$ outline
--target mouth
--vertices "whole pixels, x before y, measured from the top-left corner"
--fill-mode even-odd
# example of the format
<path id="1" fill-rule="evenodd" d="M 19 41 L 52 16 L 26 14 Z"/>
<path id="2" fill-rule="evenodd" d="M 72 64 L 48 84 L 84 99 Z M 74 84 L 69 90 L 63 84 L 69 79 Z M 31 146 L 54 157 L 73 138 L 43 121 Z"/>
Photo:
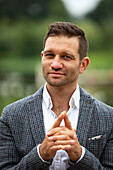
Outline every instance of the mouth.
<path id="1" fill-rule="evenodd" d="M 53 77 L 61 77 L 66 74 L 63 74 L 65 73 L 60 72 L 50 72 L 49 75 L 51 75 Z"/>

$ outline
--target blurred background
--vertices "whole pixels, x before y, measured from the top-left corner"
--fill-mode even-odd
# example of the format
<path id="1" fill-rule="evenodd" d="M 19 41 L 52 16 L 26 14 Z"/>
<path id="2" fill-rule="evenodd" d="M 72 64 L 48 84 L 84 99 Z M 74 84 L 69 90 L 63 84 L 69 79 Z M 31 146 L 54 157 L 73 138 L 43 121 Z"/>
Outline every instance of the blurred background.
<path id="1" fill-rule="evenodd" d="M 0 115 L 3 109 L 6 105 L 31 94 L 35 92 L 44 82 L 41 72 L 41 60 L 40 53 L 43 49 L 43 39 L 47 31 L 48 25 L 56 21 L 62 21 L 71 22 L 77 25 L 82 28 L 85 32 L 89 42 L 89 49 L 88 56 L 90 59 L 90 64 L 88 68 L 83 75 L 80 76 L 79 83 L 83 88 L 89 92 L 95 97 L 100 100 L 112 106 L 113 106 L 113 0 L 47 0 L 0 0 Z"/>

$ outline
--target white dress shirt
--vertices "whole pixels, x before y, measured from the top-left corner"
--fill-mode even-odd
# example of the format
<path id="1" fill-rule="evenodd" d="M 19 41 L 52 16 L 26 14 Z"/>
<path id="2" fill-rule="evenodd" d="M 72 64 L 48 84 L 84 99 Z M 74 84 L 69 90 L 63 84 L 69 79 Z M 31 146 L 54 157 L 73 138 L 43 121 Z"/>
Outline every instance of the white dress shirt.
<path id="1" fill-rule="evenodd" d="M 43 94 L 42 107 L 43 111 L 44 123 L 45 134 L 47 134 L 48 130 L 50 130 L 57 118 L 56 114 L 51 110 L 53 106 L 51 98 L 46 88 L 46 84 L 45 83 L 44 88 Z M 79 87 L 77 84 L 77 87 L 72 96 L 69 102 L 69 105 L 70 107 L 67 113 L 69 119 L 71 123 L 73 129 L 76 129 L 77 127 L 79 112 L 80 94 Z M 66 170 L 66 168 L 70 167 L 68 163 L 69 159 L 67 152 L 61 149 L 57 151 L 55 156 L 53 160 L 51 166 L 50 164 L 49 170 Z M 84 155 L 85 153 L 85 148 L 82 147 L 82 155 L 80 159 L 77 161 L 80 161 Z M 39 148 L 40 144 L 39 146 L 38 144 L 37 149 L 39 155 L 40 157 Z M 61 126 L 64 126 L 64 119 L 61 123 Z M 40 158 L 42 159 L 41 156 Z"/>

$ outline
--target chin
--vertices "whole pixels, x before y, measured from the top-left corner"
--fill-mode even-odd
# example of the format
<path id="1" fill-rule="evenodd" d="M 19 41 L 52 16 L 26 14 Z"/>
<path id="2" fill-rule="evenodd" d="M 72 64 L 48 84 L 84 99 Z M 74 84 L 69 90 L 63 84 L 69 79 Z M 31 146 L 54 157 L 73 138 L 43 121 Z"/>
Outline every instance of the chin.
<path id="1" fill-rule="evenodd" d="M 55 82 L 49 82 L 47 83 L 51 86 L 57 87 L 61 87 L 65 85 L 65 83 L 63 82 L 57 82 L 53 81 Z"/>

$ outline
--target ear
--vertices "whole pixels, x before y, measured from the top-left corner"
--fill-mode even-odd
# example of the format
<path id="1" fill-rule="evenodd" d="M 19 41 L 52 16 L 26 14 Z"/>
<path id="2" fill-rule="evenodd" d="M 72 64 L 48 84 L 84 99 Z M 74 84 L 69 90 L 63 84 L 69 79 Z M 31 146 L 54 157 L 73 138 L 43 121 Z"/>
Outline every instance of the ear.
<path id="1" fill-rule="evenodd" d="M 43 55 L 43 50 L 41 53 L 41 58 L 42 58 L 44 54 Z"/>
<path id="2" fill-rule="evenodd" d="M 80 68 L 80 74 L 82 74 L 84 72 L 88 65 L 90 61 L 88 57 L 84 57 L 81 61 Z"/>

